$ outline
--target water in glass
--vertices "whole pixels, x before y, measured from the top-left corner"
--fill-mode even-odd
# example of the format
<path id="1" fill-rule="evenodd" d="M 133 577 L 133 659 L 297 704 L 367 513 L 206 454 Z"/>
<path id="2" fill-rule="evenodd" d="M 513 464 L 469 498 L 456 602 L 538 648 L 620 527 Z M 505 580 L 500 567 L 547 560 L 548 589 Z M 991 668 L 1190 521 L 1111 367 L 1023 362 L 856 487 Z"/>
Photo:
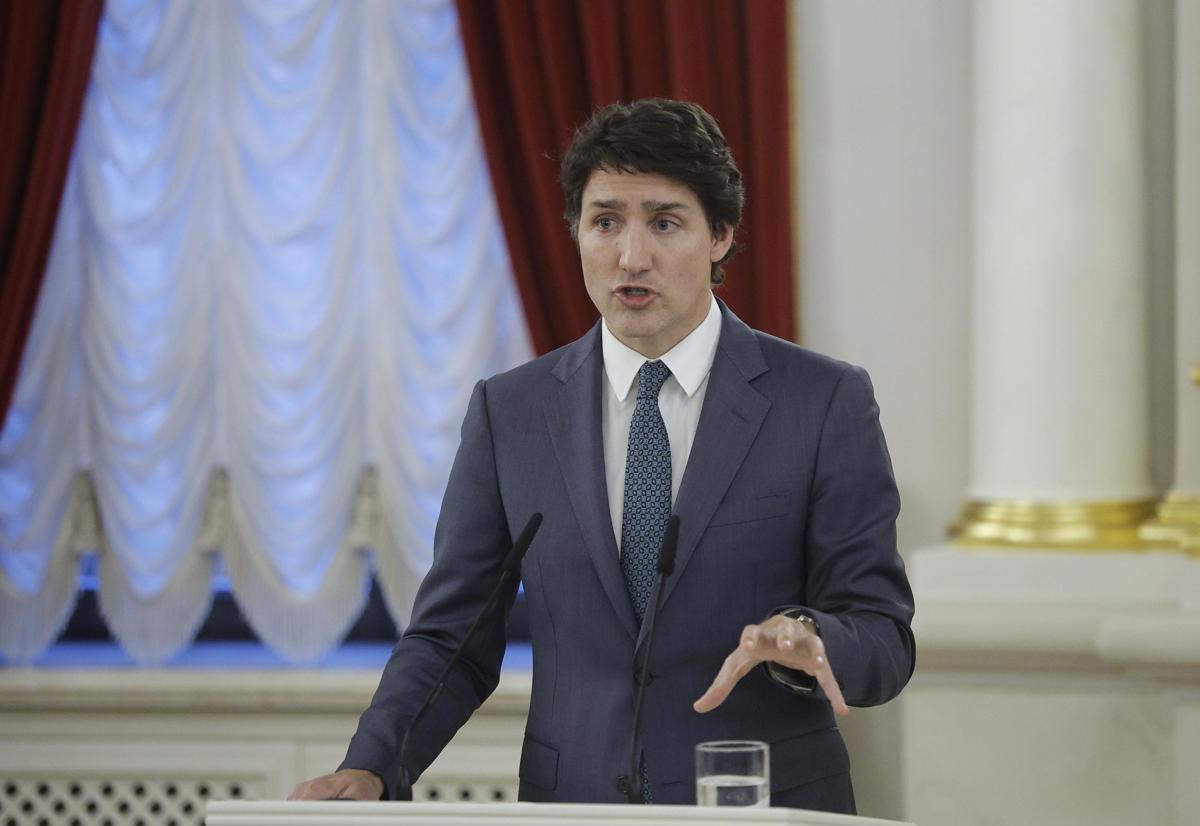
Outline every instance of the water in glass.
<path id="1" fill-rule="evenodd" d="M 765 777 L 738 775 L 711 775 L 697 779 L 697 804 L 701 806 L 726 806 L 765 807 L 769 806 L 769 784 Z"/>

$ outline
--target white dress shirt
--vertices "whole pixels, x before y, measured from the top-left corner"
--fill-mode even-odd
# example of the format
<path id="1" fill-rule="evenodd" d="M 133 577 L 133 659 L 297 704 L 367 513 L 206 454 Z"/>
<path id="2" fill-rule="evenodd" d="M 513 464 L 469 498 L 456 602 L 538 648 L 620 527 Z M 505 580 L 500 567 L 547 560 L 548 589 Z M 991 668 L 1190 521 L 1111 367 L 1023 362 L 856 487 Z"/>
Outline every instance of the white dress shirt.
<path id="1" fill-rule="evenodd" d="M 677 496 L 695 435 L 721 330 L 721 313 L 715 299 L 711 299 L 709 312 L 700 324 L 661 358 L 671 372 L 660 390 L 659 405 L 670 443 L 672 471 L 672 505 Z M 604 322 L 601 326 L 603 363 L 606 377 L 602 415 L 605 472 L 612 525 L 617 545 L 620 549 L 625 474 L 629 433 L 637 396 L 636 385 L 638 371 L 648 359 L 619 341 Z"/>

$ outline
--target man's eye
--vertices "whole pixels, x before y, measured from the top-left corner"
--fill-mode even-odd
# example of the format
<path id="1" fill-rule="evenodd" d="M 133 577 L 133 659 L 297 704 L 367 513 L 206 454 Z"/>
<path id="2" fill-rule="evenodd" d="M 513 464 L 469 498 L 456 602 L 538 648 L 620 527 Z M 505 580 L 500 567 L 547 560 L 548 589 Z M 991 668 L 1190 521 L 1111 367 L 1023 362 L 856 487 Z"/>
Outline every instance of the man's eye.
<path id="1" fill-rule="evenodd" d="M 663 232 L 669 231 L 675 228 L 675 222 L 668 219 L 658 219 L 655 223 L 656 229 Z"/>
<path id="2" fill-rule="evenodd" d="M 606 231 L 614 228 L 616 223 L 614 218 L 609 217 L 601 217 L 595 221 L 595 226 L 602 231 Z"/>

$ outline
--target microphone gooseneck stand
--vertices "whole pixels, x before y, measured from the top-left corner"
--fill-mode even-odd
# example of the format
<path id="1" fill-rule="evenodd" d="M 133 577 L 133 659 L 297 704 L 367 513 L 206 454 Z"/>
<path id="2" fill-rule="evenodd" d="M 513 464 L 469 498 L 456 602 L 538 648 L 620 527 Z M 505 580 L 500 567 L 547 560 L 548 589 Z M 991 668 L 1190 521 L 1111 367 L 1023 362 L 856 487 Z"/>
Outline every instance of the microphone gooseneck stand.
<path id="1" fill-rule="evenodd" d="M 493 609 L 505 585 L 512 579 L 519 576 L 521 562 L 542 522 L 543 516 L 541 512 L 534 512 L 503 562 L 501 575 L 483 607 L 477 615 L 440 675 L 435 685 L 408 725 L 401 741 L 399 752 L 399 768 L 396 787 L 396 799 L 412 800 L 412 778 L 406 764 L 407 752 L 411 733 L 416 729 L 443 690 L 452 669 L 459 661 L 482 621 Z"/>
<path id="2" fill-rule="evenodd" d="M 640 768 L 640 747 L 639 737 L 645 690 L 650 678 L 649 668 L 655 636 L 656 622 L 663 596 L 665 580 L 673 573 L 679 529 L 679 516 L 673 515 L 669 518 L 663 537 L 656 569 L 658 573 L 654 600 L 651 606 L 646 641 L 646 647 L 635 705 L 630 747 L 630 774 L 626 787 L 627 801 L 632 804 L 646 803 Z"/>

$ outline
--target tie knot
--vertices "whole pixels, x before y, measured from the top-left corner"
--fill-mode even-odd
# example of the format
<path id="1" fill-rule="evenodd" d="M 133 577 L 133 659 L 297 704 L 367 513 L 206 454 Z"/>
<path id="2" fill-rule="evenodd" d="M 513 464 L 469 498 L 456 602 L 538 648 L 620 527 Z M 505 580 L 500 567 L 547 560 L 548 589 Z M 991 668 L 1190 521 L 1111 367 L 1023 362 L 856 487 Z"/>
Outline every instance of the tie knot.
<path id="1" fill-rule="evenodd" d="M 639 370 L 638 377 L 638 398 L 652 398 L 656 399 L 663 384 L 670 374 L 669 368 L 660 360 L 646 361 Z"/>

